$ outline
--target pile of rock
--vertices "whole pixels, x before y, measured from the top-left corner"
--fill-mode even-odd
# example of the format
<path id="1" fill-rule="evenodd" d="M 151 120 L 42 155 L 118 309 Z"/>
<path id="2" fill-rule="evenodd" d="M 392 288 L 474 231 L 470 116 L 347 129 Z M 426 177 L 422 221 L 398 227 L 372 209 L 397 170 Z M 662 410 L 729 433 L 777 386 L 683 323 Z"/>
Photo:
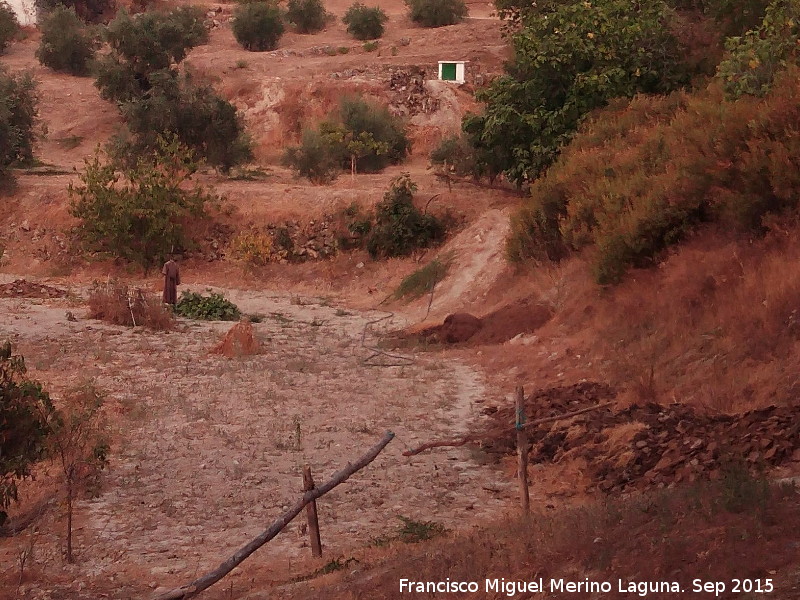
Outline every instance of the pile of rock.
<path id="1" fill-rule="evenodd" d="M 325 259 L 331 257 L 338 251 L 338 239 L 331 217 L 324 217 L 319 220 L 312 220 L 306 223 L 301 223 L 295 220 L 290 220 L 280 224 L 271 224 L 266 226 L 266 231 L 271 237 L 273 242 L 272 246 L 275 250 L 275 261 L 283 263 Z"/>
<path id="2" fill-rule="evenodd" d="M 587 466 L 593 487 L 607 492 L 646 487 L 666 487 L 677 483 L 718 478 L 726 464 L 744 464 L 755 470 L 781 465 L 793 461 L 800 461 L 800 404 L 768 407 L 733 416 L 703 414 L 689 406 L 680 404 L 662 405 L 650 403 L 618 410 L 608 407 L 567 419 L 528 428 L 532 445 L 530 462 L 559 462 L 582 459 Z M 583 383 L 573 386 L 543 390 L 526 399 L 528 420 L 558 415 L 603 403 L 614 395 L 606 385 Z M 497 424 L 487 435 L 486 444 L 490 450 L 506 453 L 513 451 L 513 437 L 508 429 L 514 419 L 513 406 L 492 411 Z"/>
<path id="3" fill-rule="evenodd" d="M 10 283 L 0 285 L 0 297 L 7 298 L 25 297 L 28 298 L 55 298 L 66 297 L 67 291 L 47 285 L 33 283 L 23 279 L 18 279 Z"/>
<path id="4" fill-rule="evenodd" d="M 388 86 L 392 93 L 390 99 L 390 107 L 395 114 L 407 116 L 413 116 L 419 114 L 430 114 L 439 109 L 439 100 L 430 94 L 425 84 L 426 78 L 425 70 L 417 66 L 409 66 L 390 70 Z"/>

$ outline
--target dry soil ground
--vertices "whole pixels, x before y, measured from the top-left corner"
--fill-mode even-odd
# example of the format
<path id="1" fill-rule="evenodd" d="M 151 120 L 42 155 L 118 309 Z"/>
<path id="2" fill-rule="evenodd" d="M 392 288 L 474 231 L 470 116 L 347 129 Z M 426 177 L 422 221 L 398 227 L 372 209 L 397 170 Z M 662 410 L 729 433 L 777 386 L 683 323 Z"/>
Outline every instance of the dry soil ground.
<path id="1" fill-rule="evenodd" d="M 466 448 L 405 459 L 401 451 L 431 438 L 448 437 L 463 430 L 478 413 L 486 391 L 481 375 L 461 362 L 433 355 L 410 355 L 407 366 L 370 367 L 362 361 L 372 353 L 361 346 L 365 324 L 385 313 L 357 313 L 330 305 L 325 299 L 224 290 L 245 312 L 265 314 L 264 322 L 253 325 L 264 347 L 263 354 L 235 359 L 208 354 L 231 324 L 182 321 L 177 332 L 155 333 L 107 325 L 85 318 L 76 300 L 2 299 L 0 307 L 4 315 L 0 338 L 10 337 L 29 360 L 31 375 L 43 381 L 56 397 L 66 388 L 90 377 L 107 393 L 115 435 L 110 469 L 99 498 L 82 500 L 77 508 L 77 566 L 65 566 L 61 558 L 59 511 L 55 508 L 35 533 L 34 579 L 23 586 L 20 598 L 78 598 L 83 587 L 115 597 L 140 597 L 151 588 L 181 583 L 211 568 L 259 532 L 299 495 L 302 464 L 311 464 L 319 482 L 372 445 L 386 429 L 398 436 L 373 464 L 319 502 L 326 561 L 395 531 L 399 515 L 440 522 L 452 530 L 502 513 L 510 492 L 508 480 L 497 470 L 480 464 Z M 317 568 L 297 521 L 247 563 L 232 579 L 234 589 L 246 590 L 252 577 L 282 581 Z M 14 570 L 17 553 L 31 540 L 29 535 L 2 544 L 0 551 L 7 578 Z M 378 333 L 370 326 L 366 339 L 371 344 Z M 79 317 L 75 323 L 66 319 L 67 309 Z"/>

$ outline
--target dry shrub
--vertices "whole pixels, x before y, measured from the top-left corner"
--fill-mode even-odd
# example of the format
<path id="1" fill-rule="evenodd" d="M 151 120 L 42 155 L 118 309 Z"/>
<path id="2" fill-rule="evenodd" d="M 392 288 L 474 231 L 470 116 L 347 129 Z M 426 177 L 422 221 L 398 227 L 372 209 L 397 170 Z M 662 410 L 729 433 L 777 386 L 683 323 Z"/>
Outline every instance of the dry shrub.
<path id="1" fill-rule="evenodd" d="M 156 330 L 171 330 L 174 326 L 175 320 L 172 314 L 159 298 L 146 294 L 141 288 L 130 288 L 124 283 L 112 281 L 105 284 L 95 284 L 91 290 L 88 301 L 91 318 L 98 319 L 112 324 L 130 326 L 142 326 Z"/>
<path id="2" fill-rule="evenodd" d="M 221 342 L 210 351 L 214 354 L 220 354 L 230 358 L 257 354 L 261 353 L 261 346 L 255 337 L 252 325 L 249 320 L 243 320 L 232 327 Z"/>
<path id="3" fill-rule="evenodd" d="M 426 542 L 423 555 L 416 547 L 398 548 L 365 578 L 363 573 L 344 576 L 340 582 L 314 589 L 317 595 L 332 600 L 363 598 L 378 600 L 398 598 L 397 585 L 401 578 L 424 582 L 474 582 L 477 574 L 490 579 L 503 578 L 508 582 L 538 581 L 540 576 L 549 592 L 549 579 L 613 581 L 611 594 L 578 593 L 577 597 L 629 598 L 635 594 L 618 593 L 616 580 L 627 581 L 634 572 L 638 582 L 677 581 L 687 590 L 696 575 L 685 568 L 687 561 L 709 580 L 726 581 L 743 573 L 770 573 L 788 568 L 796 558 L 790 547 L 794 534 L 785 524 L 800 517 L 797 491 L 791 488 L 766 487 L 765 482 L 744 476 L 727 475 L 719 482 L 622 498 L 609 498 L 585 502 L 582 506 L 537 512 L 524 519 L 509 519 L 455 536 Z M 483 580 L 478 578 L 481 592 L 476 597 L 539 598 L 539 594 L 502 591 L 485 595 Z M 546 598 L 576 598 L 574 593 L 546 593 Z M 418 599 L 439 598 L 442 593 L 414 593 Z M 774 584 L 788 590 L 792 582 L 773 579 Z M 670 595 L 654 593 L 652 597 L 665 598 Z"/>
<path id="4" fill-rule="evenodd" d="M 663 263 L 658 271 L 638 272 L 636 278 L 604 293 L 589 324 L 598 343 L 596 349 L 607 365 L 606 375 L 613 384 L 626 388 L 635 400 L 679 401 L 726 412 L 736 412 L 788 401 L 796 396 L 800 380 L 800 264 L 800 226 L 793 221 L 772 223 L 769 233 L 761 240 L 737 240 L 729 235 L 704 231 Z"/>
<path id="5" fill-rule="evenodd" d="M 724 101 L 718 83 L 695 95 L 676 93 L 666 97 L 637 97 L 629 105 L 617 104 L 590 121 L 547 174 L 533 185 L 531 201 L 514 219 L 508 252 L 513 259 L 538 258 L 560 259 L 571 252 L 591 248 L 596 278 L 600 283 L 617 283 L 631 267 L 647 267 L 661 260 L 666 249 L 684 239 L 702 223 L 716 222 L 731 230 L 763 232 L 765 216 L 796 211 L 800 181 L 800 91 L 796 71 L 790 69 L 764 101 L 746 97 L 734 102 Z"/>

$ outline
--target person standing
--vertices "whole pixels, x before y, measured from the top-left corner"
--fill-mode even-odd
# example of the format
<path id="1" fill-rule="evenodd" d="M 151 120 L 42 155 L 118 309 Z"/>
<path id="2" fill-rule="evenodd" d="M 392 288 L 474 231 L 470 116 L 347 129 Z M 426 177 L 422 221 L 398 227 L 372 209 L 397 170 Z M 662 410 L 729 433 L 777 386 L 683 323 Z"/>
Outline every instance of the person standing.
<path id="1" fill-rule="evenodd" d="M 162 272 L 164 277 L 163 302 L 174 306 L 177 302 L 177 286 L 180 285 L 180 276 L 178 264 L 171 258 L 163 265 Z"/>

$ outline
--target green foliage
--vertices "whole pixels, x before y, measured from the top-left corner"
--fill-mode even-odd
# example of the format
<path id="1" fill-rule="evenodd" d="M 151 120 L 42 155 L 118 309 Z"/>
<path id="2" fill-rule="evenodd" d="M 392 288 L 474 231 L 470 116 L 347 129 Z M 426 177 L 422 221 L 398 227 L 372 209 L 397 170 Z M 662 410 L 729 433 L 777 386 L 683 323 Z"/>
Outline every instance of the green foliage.
<path id="1" fill-rule="evenodd" d="M 456 24 L 462 21 L 468 14 L 468 10 L 466 4 L 461 0 L 405 0 L 410 12 L 410 16 L 411 20 L 425 27 L 429 27 L 433 28 Z"/>
<path id="2" fill-rule="evenodd" d="M 94 36 L 88 30 L 72 8 L 67 8 L 59 5 L 52 12 L 48 13 L 40 23 L 41 37 L 40 45 L 36 52 L 36 56 L 40 63 L 57 71 L 67 72 L 76 75 L 86 75 L 89 69 L 89 64 L 94 55 L 95 45 Z"/>
<path id="3" fill-rule="evenodd" d="M 17 481 L 29 476 L 32 465 L 45 456 L 47 438 L 51 432 L 51 420 L 56 413 L 49 396 L 38 382 L 27 379 L 24 357 L 13 354 L 11 343 L 7 341 L 0 346 L 0 525 L 7 519 L 6 510 L 12 502 L 17 500 Z"/>
<path id="4" fill-rule="evenodd" d="M 750 472 L 746 464 L 739 462 L 733 462 L 724 466 L 722 470 L 722 477 L 718 484 L 718 496 L 717 501 L 721 508 L 732 513 L 764 514 L 770 501 L 771 492 L 768 479 L 764 477 L 754 477 Z"/>
<path id="5" fill-rule="evenodd" d="M 180 63 L 192 47 L 208 42 L 208 33 L 203 22 L 203 11 L 197 7 L 185 6 L 168 13 L 148 12 L 133 16 L 123 9 L 107 27 L 105 37 L 112 51 L 99 64 L 97 85 L 104 99 L 119 102 L 135 100 L 149 91 L 153 84 L 151 76 L 171 70 L 172 63 Z"/>
<path id="6" fill-rule="evenodd" d="M 471 176 L 477 180 L 487 175 L 492 182 L 495 178 L 490 174 L 488 166 L 481 159 L 478 150 L 472 146 L 466 136 L 454 135 L 443 139 L 440 143 L 431 153 L 429 157 L 431 164 L 438 166 L 446 173 L 453 173 L 459 176 Z"/>
<path id="7" fill-rule="evenodd" d="M 358 1 L 350 6 L 342 19 L 343 23 L 347 26 L 348 33 L 353 37 L 360 40 L 370 40 L 381 38 L 384 32 L 384 24 L 388 21 L 388 17 L 383 9 L 379 7 L 368 7 Z"/>
<path id="8" fill-rule="evenodd" d="M 19 23 L 17 19 L 16 14 L 12 8 L 6 2 L 0 2 L 0 53 L 4 52 L 7 47 L 17 34 L 19 30 Z"/>
<path id="9" fill-rule="evenodd" d="M 180 74 L 172 65 L 183 60 L 189 49 L 207 40 L 208 34 L 203 23 L 202 9 L 194 7 L 182 7 L 166 14 L 148 13 L 131 17 L 122 10 L 109 26 L 106 36 L 112 49 L 111 53 L 100 61 L 96 84 L 104 98 L 117 102 L 133 137 L 129 142 L 121 144 L 121 153 L 132 159 L 155 148 L 159 136 L 174 135 L 208 162 L 226 172 L 234 165 L 247 161 L 252 157 L 249 140 L 245 134 L 241 118 L 232 104 L 221 97 L 208 85 L 196 85 L 189 74 Z"/>
<path id="10" fill-rule="evenodd" d="M 331 150 L 328 139 L 317 130 L 305 129 L 302 135 L 300 146 L 288 147 L 285 151 L 283 157 L 283 164 L 297 171 L 300 176 L 305 177 L 316 183 L 327 183 L 334 179 L 341 170 L 341 157 Z"/>
<path id="11" fill-rule="evenodd" d="M 236 10 L 232 26 L 233 33 L 238 43 L 247 50 L 254 51 L 261 51 L 274 50 L 277 46 L 280 38 L 283 34 L 285 29 L 279 7 L 266 2 L 253 2 L 241 5 Z"/>
<path id="12" fill-rule="evenodd" d="M 0 65 L 0 175 L 6 174 L 8 166 L 33 160 L 34 126 L 38 112 L 38 100 L 35 90 L 35 83 L 29 73 L 24 73 L 16 75 L 8 74 Z"/>
<path id="13" fill-rule="evenodd" d="M 176 314 L 190 319 L 220 321 L 232 321 L 241 319 L 241 313 L 237 306 L 226 299 L 219 293 L 212 293 L 208 296 L 203 296 L 199 293 L 184 291 L 175 307 Z"/>
<path id="14" fill-rule="evenodd" d="M 172 71 L 162 71 L 152 76 L 153 88 L 138 100 L 124 104 L 121 109 L 129 128 L 136 136 L 136 140 L 131 144 L 134 156 L 155 147 L 159 136 L 170 134 L 177 136 L 179 140 L 208 162 L 226 172 L 234 165 L 250 160 L 252 156 L 249 140 L 245 134 L 241 119 L 233 105 L 221 97 L 208 85 L 195 85 L 190 75 L 179 75 Z"/>
<path id="15" fill-rule="evenodd" d="M 628 105 L 622 102 L 604 111 L 586 125 L 555 165 L 531 187 L 531 200 L 514 216 L 507 250 L 511 259 L 558 259 L 574 251 L 590 247 L 598 282 L 617 283 L 630 267 L 647 267 L 658 261 L 666 249 L 682 240 L 701 223 L 714 222 L 727 229 L 757 233 L 765 231 L 769 216 L 797 212 L 800 183 L 800 93 L 796 68 L 789 68 L 763 100 L 746 96 L 734 102 L 723 100 L 720 85 L 694 96 L 675 94 L 668 97 L 638 97 Z"/>
<path id="16" fill-rule="evenodd" d="M 449 270 L 452 259 L 436 259 L 404 278 L 393 294 L 393 298 L 397 300 L 404 299 L 410 301 L 431 292 L 439 282 L 445 278 Z"/>
<path id="17" fill-rule="evenodd" d="M 299 174 L 319 183 L 330 181 L 342 169 L 348 169 L 354 174 L 358 172 L 377 172 L 389 165 L 403 160 L 410 149 L 410 144 L 401 121 L 391 115 L 385 107 L 371 104 L 359 98 L 345 98 L 341 103 L 338 113 L 320 124 L 317 130 L 304 130 L 300 146 L 288 148 L 283 155 L 284 164 L 296 170 Z"/>
<path id="18" fill-rule="evenodd" d="M 406 543 L 417 543 L 435 538 L 444 534 L 448 530 L 440 523 L 429 521 L 417 521 L 410 518 L 399 515 L 398 516 L 402 523 L 398 530 L 397 538 Z"/>
<path id="19" fill-rule="evenodd" d="M 174 139 L 159 138 L 156 150 L 150 155 L 139 157 L 133 167 L 122 166 L 114 161 L 102 161 L 100 152 L 86 162 L 86 171 L 79 176 L 83 185 L 69 187 L 71 202 L 70 213 L 81 221 L 74 232 L 85 250 L 103 252 L 138 264 L 147 269 L 161 262 L 172 250 L 185 248 L 192 243 L 185 232 L 188 222 L 205 217 L 206 204 L 218 200 L 198 186 L 188 191 L 182 187 L 197 169 L 193 152 Z"/>
<path id="20" fill-rule="evenodd" d="M 727 40 L 726 46 L 729 56 L 719 64 L 718 73 L 724 84 L 725 90 L 729 98 L 737 98 L 743 95 L 764 96 L 770 89 L 777 73 L 783 70 L 789 64 L 797 64 L 800 57 L 800 45 L 796 42 L 800 36 L 800 4 L 795 0 L 774 0 L 767 8 L 762 22 L 758 28 L 750 30 L 740 37 L 733 37 Z"/>
<path id="21" fill-rule="evenodd" d="M 485 162 L 488 172 L 503 171 L 508 179 L 519 185 L 536 178 L 554 161 L 560 151 L 570 140 L 584 116 L 618 97 L 631 97 L 637 93 L 665 93 L 688 82 L 688 73 L 682 62 L 682 51 L 669 29 L 669 11 L 661 0 L 646 0 L 632 6 L 625 0 L 607 0 L 597 3 L 572 0 L 557 4 L 546 14 L 534 13 L 525 15 L 521 28 L 513 33 L 514 60 L 507 67 L 508 72 L 476 95 L 487 105 L 484 114 L 465 118 L 463 128 Z"/>
<path id="22" fill-rule="evenodd" d="M 314 33 L 323 30 L 329 17 L 321 0 L 288 0 L 286 15 L 286 19 L 294 25 L 296 31 L 303 34 Z"/>
<path id="23" fill-rule="evenodd" d="M 366 245 L 368 251 L 373 258 L 402 256 L 407 255 L 419 248 L 426 248 L 444 239 L 446 231 L 445 223 L 432 215 L 424 214 L 413 203 L 413 195 L 417 188 L 408 174 L 405 173 L 393 180 L 382 201 L 376 205 L 375 223 L 370 232 Z"/>
<path id="24" fill-rule="evenodd" d="M 65 7 L 69 9 L 73 9 L 80 19 L 85 22 L 96 23 L 106 20 L 115 7 L 115 0 L 35 0 L 35 5 L 40 16 L 44 15 L 60 7 Z M 134 4 L 143 5 L 145 0 L 135 0 Z"/>
<path id="25" fill-rule="evenodd" d="M 386 106 L 369 103 L 360 98 L 344 98 L 341 103 L 339 111 L 339 119 L 344 129 L 355 138 L 359 138 L 363 134 L 370 134 L 375 143 L 384 145 L 389 148 L 384 152 L 376 150 L 359 158 L 357 166 L 359 172 L 378 172 L 390 164 L 396 164 L 404 160 L 410 149 L 411 145 L 406 135 L 403 123 L 397 118 L 390 114 Z"/>

